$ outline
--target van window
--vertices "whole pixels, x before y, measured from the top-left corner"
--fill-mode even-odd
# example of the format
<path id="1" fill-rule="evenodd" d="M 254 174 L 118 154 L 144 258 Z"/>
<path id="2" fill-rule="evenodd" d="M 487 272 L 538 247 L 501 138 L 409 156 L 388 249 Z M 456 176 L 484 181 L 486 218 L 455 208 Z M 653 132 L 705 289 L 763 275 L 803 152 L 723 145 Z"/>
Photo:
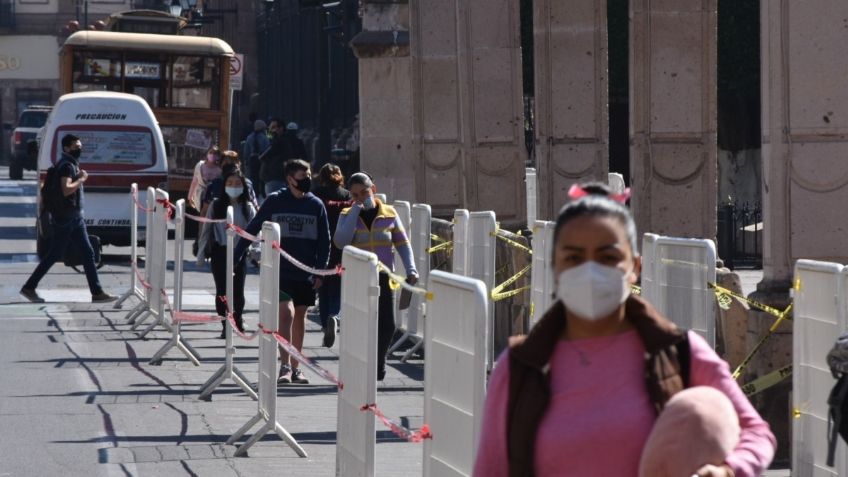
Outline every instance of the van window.
<path id="1" fill-rule="evenodd" d="M 44 111 L 24 111 L 21 116 L 17 127 L 28 128 L 41 128 L 45 123 L 48 116 L 48 112 Z"/>
<path id="2" fill-rule="evenodd" d="M 117 165 L 119 169 L 141 169 L 154 165 L 156 161 L 156 153 L 153 133 L 149 128 L 132 126 L 114 126 L 68 125 L 60 127 L 53 139 L 54 160 L 58 160 L 61 155 L 61 137 L 69 133 L 79 136 L 83 146 L 80 164 L 88 166 L 95 170 L 103 168 L 112 168 Z"/>

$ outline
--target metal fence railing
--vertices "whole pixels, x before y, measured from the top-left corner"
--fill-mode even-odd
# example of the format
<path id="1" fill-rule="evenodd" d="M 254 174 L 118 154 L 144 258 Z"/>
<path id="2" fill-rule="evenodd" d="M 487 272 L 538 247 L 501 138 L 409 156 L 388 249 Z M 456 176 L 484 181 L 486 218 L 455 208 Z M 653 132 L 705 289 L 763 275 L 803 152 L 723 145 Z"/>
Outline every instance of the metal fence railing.
<path id="1" fill-rule="evenodd" d="M 718 248 L 720 258 L 724 260 L 725 266 L 732 269 L 745 268 L 762 268 L 762 239 L 763 233 L 762 210 L 761 204 L 743 204 L 729 203 L 718 206 Z"/>

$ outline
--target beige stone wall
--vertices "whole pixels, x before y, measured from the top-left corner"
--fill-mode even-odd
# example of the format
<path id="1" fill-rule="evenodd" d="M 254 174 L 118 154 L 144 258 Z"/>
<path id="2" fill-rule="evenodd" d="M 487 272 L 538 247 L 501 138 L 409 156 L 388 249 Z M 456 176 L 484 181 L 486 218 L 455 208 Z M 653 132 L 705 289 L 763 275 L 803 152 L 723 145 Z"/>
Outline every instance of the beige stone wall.
<path id="1" fill-rule="evenodd" d="M 640 231 L 682 237 L 714 238 L 716 233 L 716 162 L 717 158 L 716 115 L 716 0 L 632 0 L 630 4 L 630 90 L 631 166 L 633 193 L 632 205 Z"/>
<path id="2" fill-rule="evenodd" d="M 523 177 L 526 152 L 523 142 L 523 133 L 518 2 L 510 0 L 433 0 L 410 3 L 411 22 L 412 84 L 414 116 L 413 131 L 416 160 L 416 198 L 433 206 L 434 215 L 448 216 L 455 209 L 494 210 L 502 222 L 524 223 L 525 206 Z"/>
<path id="3" fill-rule="evenodd" d="M 539 187 L 538 201 L 539 219 L 552 220 L 559 209 L 567 200 L 568 189 L 573 183 L 591 180 L 606 182 L 609 168 L 608 125 L 608 90 L 607 17 L 606 0 L 567 2 L 556 0 L 535 0 L 534 5 L 534 48 L 535 78 L 536 159 Z"/>
<path id="4" fill-rule="evenodd" d="M 390 200 L 416 201 L 412 119 L 413 115 L 412 98 L 411 62 L 408 43 L 409 7 L 406 1 L 386 2 L 366 2 L 362 4 L 363 31 L 352 43 L 359 60 L 360 136 L 360 147 L 361 167 L 373 176 L 380 192 L 386 193 Z"/>

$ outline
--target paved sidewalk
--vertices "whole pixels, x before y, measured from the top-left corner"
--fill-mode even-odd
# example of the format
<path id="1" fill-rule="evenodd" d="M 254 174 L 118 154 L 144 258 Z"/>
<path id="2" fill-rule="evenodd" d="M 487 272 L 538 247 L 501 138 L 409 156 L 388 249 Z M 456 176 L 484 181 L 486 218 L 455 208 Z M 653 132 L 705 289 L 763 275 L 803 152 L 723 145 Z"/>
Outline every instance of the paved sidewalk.
<path id="1" fill-rule="evenodd" d="M 223 342 L 218 324 L 186 325 L 184 334 L 203 357 L 201 367 L 194 367 L 174 348 L 160 367 L 146 364 L 169 335 L 163 331 L 152 332 L 149 340 L 140 340 L 124 321 L 125 311 L 79 302 L 88 298 L 87 290 L 46 286 L 44 295 L 53 299 L 78 298 L 78 302 L 36 304 L 12 303 L 11 282 L 5 280 L 0 309 L 0 362 L 4 370 L 0 377 L 0 476 L 65 474 L 70 475 L 150 475 L 247 476 L 252 475 L 335 476 L 336 390 L 306 371 L 313 384 L 288 386 L 278 391 L 278 419 L 306 449 L 309 458 L 300 458 L 273 433 L 252 448 L 249 457 L 233 457 L 236 448 L 223 443 L 257 411 L 256 403 L 230 382 L 218 388 L 210 402 L 196 400 L 198 389 L 223 362 Z M 378 403 L 386 414 L 413 428 L 421 427 L 423 407 L 423 361 L 402 364 L 393 360 L 386 381 L 378 388 Z M 422 445 L 400 441 L 378 423 L 377 474 L 385 476 L 421 476 Z M 338 367 L 337 349 L 322 348 L 320 328 L 310 316 L 304 352 L 335 373 Z M 254 381 L 257 374 L 256 341 L 239 347 L 235 364 Z M 187 290 L 189 308 L 212 310 L 211 294 L 198 289 Z M 245 316 L 250 329 L 256 329 L 256 294 L 248 295 L 248 307 L 255 310 Z M 249 275 L 248 290 L 258 282 L 258 276 Z"/>

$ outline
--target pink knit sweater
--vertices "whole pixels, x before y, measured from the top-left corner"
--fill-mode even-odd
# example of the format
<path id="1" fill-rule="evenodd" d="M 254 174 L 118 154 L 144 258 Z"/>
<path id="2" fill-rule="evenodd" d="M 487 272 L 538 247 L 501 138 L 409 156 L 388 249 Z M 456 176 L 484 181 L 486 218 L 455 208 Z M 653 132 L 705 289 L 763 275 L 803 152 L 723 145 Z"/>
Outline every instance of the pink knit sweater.
<path id="1" fill-rule="evenodd" d="M 539 477 L 560 476 L 636 476 L 643 447 L 656 418 L 644 384 L 644 347 L 636 331 L 629 331 L 615 336 L 559 342 L 550 361 L 551 402 L 538 430 L 535 454 L 535 475 Z M 727 363 L 720 359 L 702 337 L 689 331 L 691 355 L 690 386 L 711 386 L 725 393 L 731 400 L 739 417 L 741 432 L 740 442 L 726 461 L 739 477 L 758 477 L 773 458 L 776 441 L 767 423 L 760 417 L 731 376 Z M 506 415 L 509 381 L 508 352 L 503 352 L 491 377 L 485 409 L 481 440 L 473 475 L 483 477 L 508 477 Z"/>

